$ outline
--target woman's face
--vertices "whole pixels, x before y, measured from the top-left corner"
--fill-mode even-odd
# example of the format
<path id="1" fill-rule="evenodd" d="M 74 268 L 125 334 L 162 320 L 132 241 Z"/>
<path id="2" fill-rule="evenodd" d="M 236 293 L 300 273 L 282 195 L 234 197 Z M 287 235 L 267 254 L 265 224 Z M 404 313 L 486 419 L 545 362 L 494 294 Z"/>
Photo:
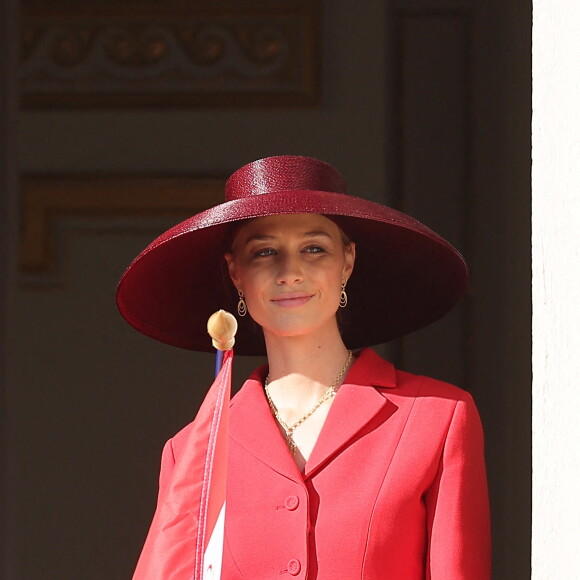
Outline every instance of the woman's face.
<path id="1" fill-rule="evenodd" d="M 347 281 L 352 272 L 355 258 L 355 248 L 352 242 L 346 243 L 338 226 L 323 216 L 315 214 L 293 214 L 257 218 L 242 226 L 236 235 L 231 253 L 226 254 L 230 277 L 237 289 L 243 290 L 249 313 L 253 319 L 263 327 L 265 333 L 271 333 L 281 336 L 297 336 L 323 330 L 336 330 L 336 312 L 338 308 L 342 283 Z"/>

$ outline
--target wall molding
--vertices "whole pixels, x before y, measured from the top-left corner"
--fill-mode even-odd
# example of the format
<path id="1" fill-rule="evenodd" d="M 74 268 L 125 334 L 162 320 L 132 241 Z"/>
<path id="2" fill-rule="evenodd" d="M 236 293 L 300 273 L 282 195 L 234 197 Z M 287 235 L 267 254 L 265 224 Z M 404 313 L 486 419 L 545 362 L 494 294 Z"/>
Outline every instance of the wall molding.
<path id="1" fill-rule="evenodd" d="M 24 175 L 21 179 L 21 235 L 19 260 L 21 281 L 26 286 L 59 285 L 62 281 L 62 274 L 66 267 L 66 255 L 67 232 L 74 231 L 92 235 L 107 232 L 127 233 L 135 231 L 156 231 L 223 201 L 225 179 L 216 177 L 134 176 L 100 176 L 76 174 L 72 175 Z"/>

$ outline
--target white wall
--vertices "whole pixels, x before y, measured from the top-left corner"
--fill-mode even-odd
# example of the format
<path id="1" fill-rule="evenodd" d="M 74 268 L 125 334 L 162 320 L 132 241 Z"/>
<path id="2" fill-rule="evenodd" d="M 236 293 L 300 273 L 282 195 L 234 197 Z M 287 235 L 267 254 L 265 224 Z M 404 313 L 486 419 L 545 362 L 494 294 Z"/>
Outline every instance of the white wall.
<path id="1" fill-rule="evenodd" d="M 538 580 L 579 578 L 578 561 L 580 506 L 579 482 L 580 472 L 580 307 L 579 298 L 580 278 L 580 112 L 580 79 L 577 72 L 580 59 L 580 38 L 578 32 L 580 5 L 573 0 L 538 0 L 534 3 L 533 64 L 534 87 L 533 106 L 533 309 L 533 501 L 532 578 Z"/>

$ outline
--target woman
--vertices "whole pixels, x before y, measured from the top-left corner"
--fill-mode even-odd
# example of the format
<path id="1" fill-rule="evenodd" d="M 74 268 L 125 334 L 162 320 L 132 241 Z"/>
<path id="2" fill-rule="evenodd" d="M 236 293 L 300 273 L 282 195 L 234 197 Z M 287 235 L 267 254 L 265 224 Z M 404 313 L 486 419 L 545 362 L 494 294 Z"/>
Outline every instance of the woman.
<path id="1" fill-rule="evenodd" d="M 226 186 L 226 203 L 196 215 L 160 237 L 135 260 L 123 277 L 117 294 L 120 311 L 135 328 L 168 344 L 209 351 L 204 327 L 208 316 L 234 299 L 240 319 L 235 352 L 247 354 L 267 353 L 268 366 L 253 372 L 231 404 L 225 543 L 222 572 L 223 580 L 291 577 L 312 579 L 481 580 L 489 578 L 489 520 L 481 425 L 471 396 L 452 385 L 397 370 L 368 348 L 429 324 L 447 312 L 463 294 L 468 276 L 463 259 L 454 248 L 422 224 L 389 208 L 345 195 L 343 179 L 331 166 L 309 157 L 283 156 L 256 161 L 233 173 Z M 175 459 L 189 452 L 181 432 L 165 448 L 161 487 Z M 217 265 L 227 265 L 226 276 Z"/>

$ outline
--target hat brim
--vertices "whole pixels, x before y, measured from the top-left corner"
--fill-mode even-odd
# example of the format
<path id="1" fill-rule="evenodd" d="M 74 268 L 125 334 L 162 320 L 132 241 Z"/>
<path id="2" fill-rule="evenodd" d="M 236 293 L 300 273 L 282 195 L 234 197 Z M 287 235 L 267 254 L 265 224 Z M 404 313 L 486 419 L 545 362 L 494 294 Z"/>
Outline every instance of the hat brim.
<path id="1" fill-rule="evenodd" d="M 207 318 L 219 308 L 235 312 L 237 295 L 225 268 L 224 256 L 233 223 L 269 215 L 315 213 L 330 217 L 357 245 L 357 256 L 354 271 L 349 281 L 347 315 L 340 328 L 345 344 L 352 349 L 386 342 L 428 325 L 447 313 L 460 299 L 467 286 L 467 267 L 461 254 L 450 244 L 423 224 L 391 208 L 344 194 L 315 191 L 299 191 L 293 190 L 252 196 L 223 203 L 185 220 L 156 239 L 133 261 L 122 277 L 117 290 L 117 304 L 120 312 L 131 325 L 144 334 L 165 343 L 187 349 L 211 352 L 213 348 L 206 330 Z M 261 329 L 247 317 L 241 319 L 235 345 L 237 355 L 258 355 L 266 353 Z"/>

